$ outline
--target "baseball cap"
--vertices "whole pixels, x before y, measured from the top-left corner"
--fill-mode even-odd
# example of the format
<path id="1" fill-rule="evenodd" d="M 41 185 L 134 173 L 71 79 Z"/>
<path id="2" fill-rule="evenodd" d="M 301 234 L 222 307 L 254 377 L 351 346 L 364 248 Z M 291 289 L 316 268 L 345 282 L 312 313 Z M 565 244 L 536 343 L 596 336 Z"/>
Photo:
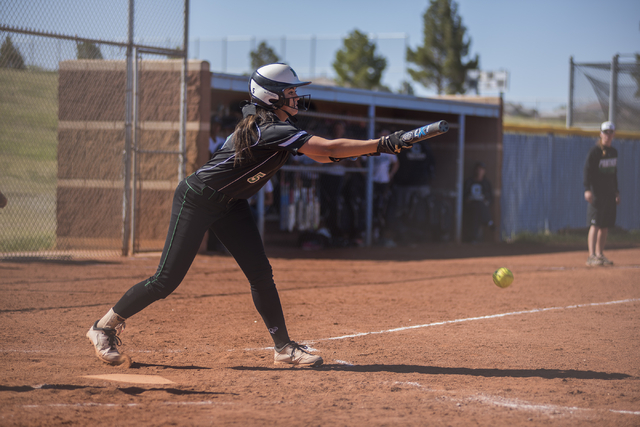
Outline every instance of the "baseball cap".
<path id="1" fill-rule="evenodd" d="M 603 122 L 601 126 L 601 131 L 603 132 L 609 130 L 615 131 L 615 125 L 610 121 L 605 121 L 607 122 Z"/>

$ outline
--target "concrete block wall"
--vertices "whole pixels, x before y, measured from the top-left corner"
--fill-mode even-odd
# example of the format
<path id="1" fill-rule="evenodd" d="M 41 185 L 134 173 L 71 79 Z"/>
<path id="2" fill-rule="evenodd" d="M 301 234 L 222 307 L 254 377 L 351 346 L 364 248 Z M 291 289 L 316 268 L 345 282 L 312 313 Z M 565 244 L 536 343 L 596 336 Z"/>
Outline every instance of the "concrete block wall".
<path id="1" fill-rule="evenodd" d="M 57 223 L 57 249 L 117 249 L 122 248 L 125 131 L 126 65 L 124 61 L 79 60 L 61 62 L 59 76 Z M 180 72 L 182 60 L 151 61 L 143 60 L 139 64 L 139 91 L 138 148 L 147 151 L 175 151 L 179 150 Z M 142 153 L 137 155 L 138 203 L 136 213 L 137 247 L 142 250 L 160 250 L 164 241 L 173 193 L 178 181 L 178 156 L 173 154 L 152 154 Z M 188 61 L 186 145 L 187 149 L 187 176 L 208 159 L 208 139 L 211 96 L 209 63 L 203 61 Z"/>

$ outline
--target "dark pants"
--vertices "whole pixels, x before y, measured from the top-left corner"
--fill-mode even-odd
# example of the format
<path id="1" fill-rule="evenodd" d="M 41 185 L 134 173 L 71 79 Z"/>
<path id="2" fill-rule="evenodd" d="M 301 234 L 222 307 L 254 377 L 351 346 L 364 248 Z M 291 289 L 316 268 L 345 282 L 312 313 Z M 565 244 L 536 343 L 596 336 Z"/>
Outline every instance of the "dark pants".
<path id="1" fill-rule="evenodd" d="M 344 233 L 344 228 L 341 223 L 340 219 L 341 205 L 341 197 L 344 186 L 344 176 L 327 174 L 320 174 L 320 181 L 321 203 L 321 215 L 325 223 L 331 234 L 332 238 L 340 238 Z"/>
<path id="2" fill-rule="evenodd" d="M 114 307 L 114 312 L 125 318 L 129 318 L 155 301 L 165 298 L 178 287 L 187 273 L 197 253 L 206 231 L 211 229 L 237 262 L 249 281 L 253 300 L 257 310 L 262 317 L 276 345 L 281 346 L 289 341 L 283 313 L 277 290 L 273 278 L 271 267 L 266 255 L 261 237 L 254 221 L 247 201 L 243 199 L 229 199 L 205 186 L 194 174 L 179 184 L 175 192 L 168 234 L 157 271 L 155 275 L 135 285 L 124 294 Z"/>
<path id="3" fill-rule="evenodd" d="M 615 199 L 615 194 L 602 195 L 594 195 L 593 203 L 588 203 L 587 214 L 587 226 L 596 226 L 600 228 L 611 228 L 615 226 L 615 224 L 617 213 L 617 205 Z"/>
<path id="4" fill-rule="evenodd" d="M 470 240 L 475 241 L 480 241 L 483 237 L 483 227 L 492 224 L 490 206 L 486 205 L 483 201 L 470 201 L 467 207 L 467 214 L 469 215 L 470 235 Z"/>

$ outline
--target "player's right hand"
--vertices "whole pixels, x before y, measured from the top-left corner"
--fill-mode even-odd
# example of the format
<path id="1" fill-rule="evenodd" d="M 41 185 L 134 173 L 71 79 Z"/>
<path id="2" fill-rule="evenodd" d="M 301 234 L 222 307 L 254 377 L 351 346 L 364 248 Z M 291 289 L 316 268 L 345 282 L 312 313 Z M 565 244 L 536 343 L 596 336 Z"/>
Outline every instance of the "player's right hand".
<path id="1" fill-rule="evenodd" d="M 586 192 L 585 190 L 584 196 L 585 200 L 589 203 L 592 203 L 593 201 L 593 195 L 591 191 L 587 190 Z"/>
<path id="2" fill-rule="evenodd" d="M 401 137 L 406 131 L 400 130 L 389 135 L 381 137 L 378 143 L 377 153 L 397 154 L 403 150 L 412 148 L 412 144 L 408 143 L 402 141 Z"/>

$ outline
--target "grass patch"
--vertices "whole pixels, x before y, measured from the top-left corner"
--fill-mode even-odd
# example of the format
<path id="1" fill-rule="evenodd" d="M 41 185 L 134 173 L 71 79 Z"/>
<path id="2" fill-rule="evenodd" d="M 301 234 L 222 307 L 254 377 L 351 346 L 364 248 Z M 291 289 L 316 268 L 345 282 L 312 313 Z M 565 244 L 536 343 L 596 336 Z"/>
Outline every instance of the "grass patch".
<path id="1" fill-rule="evenodd" d="M 588 228 L 579 228 L 577 229 L 566 229 L 560 230 L 556 233 L 539 233 L 525 232 L 519 233 L 511 238 L 505 238 L 504 240 L 509 242 L 530 243 L 535 243 L 551 245 L 574 245 L 581 244 L 586 245 L 588 233 Z M 640 230 L 626 230 L 616 227 L 609 229 L 607 243 L 634 244 L 640 245 Z"/>
<path id="2" fill-rule="evenodd" d="M 39 235 L 23 236 L 19 236 L 15 238 L 11 238 L 3 239 L 0 253 L 1 252 L 11 252 L 38 251 L 51 250 L 55 248 L 56 237 L 54 233 L 47 232 Z"/>
<path id="3" fill-rule="evenodd" d="M 0 133 L 0 146 L 3 154 L 11 154 L 21 157 L 26 157 L 38 160 L 55 160 L 57 141 L 58 111 L 58 74 L 53 72 L 0 69 L 0 85 L 3 89 L 0 93 L 0 119 L 2 126 Z"/>
<path id="4" fill-rule="evenodd" d="M 11 251 L 34 251 L 53 248 L 55 244 L 56 217 L 57 147 L 58 108 L 58 73 L 31 69 L 25 70 L 0 69 L 0 162 L 0 190 L 8 197 L 9 203 L 0 213 L 0 252 Z"/>

